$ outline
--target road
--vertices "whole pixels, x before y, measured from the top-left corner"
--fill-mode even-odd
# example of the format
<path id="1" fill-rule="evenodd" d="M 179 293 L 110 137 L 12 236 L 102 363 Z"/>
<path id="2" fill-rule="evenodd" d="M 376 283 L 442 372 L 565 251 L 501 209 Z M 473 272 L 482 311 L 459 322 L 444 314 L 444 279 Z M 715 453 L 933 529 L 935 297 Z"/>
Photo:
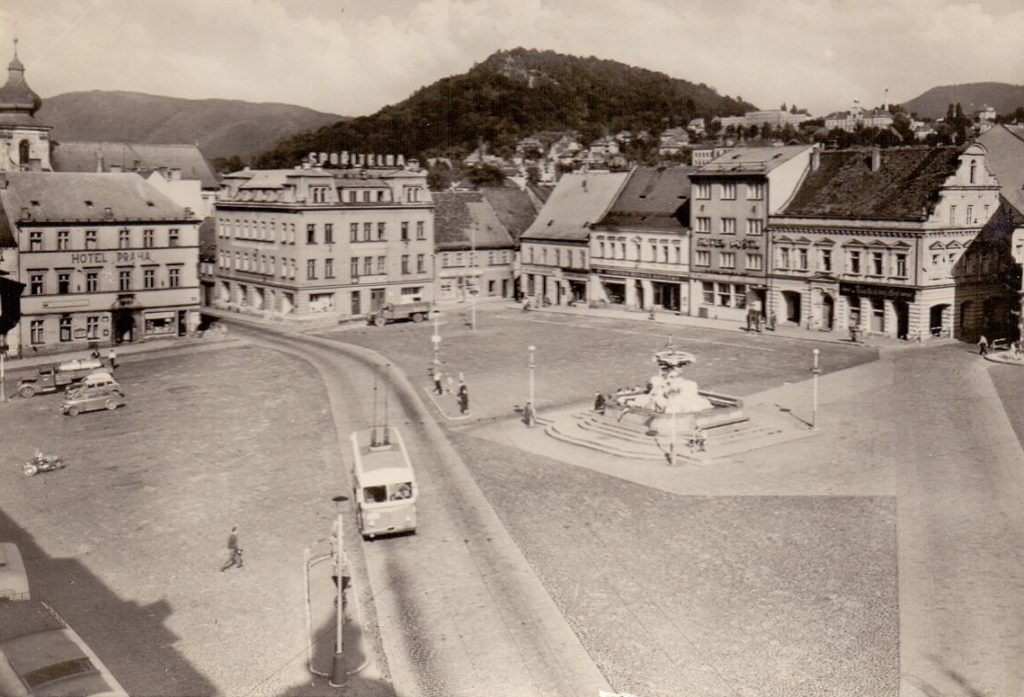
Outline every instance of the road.
<path id="1" fill-rule="evenodd" d="M 413 408 L 380 378 L 379 401 L 387 397 L 390 423 L 400 427 L 417 470 L 420 489 L 418 534 L 362 544 L 368 580 L 373 592 L 377 619 L 396 693 L 402 697 L 477 695 L 520 697 L 527 695 L 591 696 L 608 687 L 452 449 L 439 446 Z M 351 430 L 369 427 L 372 417 L 373 372 L 326 341 L 299 335 L 278 335 L 232 323 L 232 333 L 256 344 L 300 355 L 312 363 L 323 376 L 342 446 Z M 343 451 L 343 460 L 350 466 L 350 456 Z"/>

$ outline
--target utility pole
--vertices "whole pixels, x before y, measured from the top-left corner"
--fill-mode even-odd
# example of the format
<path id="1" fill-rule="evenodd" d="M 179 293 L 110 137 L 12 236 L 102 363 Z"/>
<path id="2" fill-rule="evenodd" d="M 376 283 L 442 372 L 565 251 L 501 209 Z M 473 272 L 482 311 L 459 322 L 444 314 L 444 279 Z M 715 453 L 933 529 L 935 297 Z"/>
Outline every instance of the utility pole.
<path id="1" fill-rule="evenodd" d="M 343 522 L 341 513 L 339 512 L 336 520 L 334 534 L 335 541 L 334 548 L 334 555 L 335 575 L 337 579 L 336 614 L 336 642 L 332 665 L 332 671 L 328 683 L 333 687 L 340 687 L 345 685 L 345 670 L 343 662 L 343 629 L 344 607 L 343 603 L 344 579 Z M 334 497 L 340 506 L 340 500 L 344 497 Z"/>
<path id="2" fill-rule="evenodd" d="M 818 378 L 820 373 L 819 362 L 819 349 L 815 348 L 813 351 L 813 366 L 812 370 L 813 376 L 813 396 L 812 417 L 811 424 L 812 430 L 817 428 L 818 396 Z"/>
<path id="3" fill-rule="evenodd" d="M 475 249 L 475 243 L 476 233 L 478 226 L 478 222 L 475 222 L 471 231 L 471 276 L 476 290 L 476 294 L 472 293 L 472 287 L 470 291 L 471 301 L 471 330 L 475 331 L 476 327 L 476 298 L 479 293 L 479 288 L 477 280 L 477 269 Z"/>

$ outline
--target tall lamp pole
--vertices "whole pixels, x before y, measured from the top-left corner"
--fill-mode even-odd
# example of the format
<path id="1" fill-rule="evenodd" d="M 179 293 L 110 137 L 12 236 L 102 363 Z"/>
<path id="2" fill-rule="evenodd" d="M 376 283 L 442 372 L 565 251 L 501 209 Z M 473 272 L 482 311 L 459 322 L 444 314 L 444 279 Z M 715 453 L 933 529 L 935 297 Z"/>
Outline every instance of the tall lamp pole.
<path id="1" fill-rule="evenodd" d="M 475 331 L 476 325 L 476 298 L 479 293 L 477 277 L 477 267 L 475 249 L 475 240 L 478 223 L 474 222 L 474 225 L 471 231 L 471 270 L 470 275 L 474 285 L 470 290 L 471 308 L 471 330 Z M 473 288 L 476 288 L 476 294 L 473 293 Z"/>
<path id="2" fill-rule="evenodd" d="M 536 406 L 534 402 L 534 387 L 535 379 L 534 381 L 535 363 L 535 346 L 531 344 L 528 348 L 529 354 L 529 403 L 536 412 Z"/>
<path id="3" fill-rule="evenodd" d="M 819 362 L 819 349 L 815 348 L 813 351 L 813 366 L 812 370 L 813 376 L 813 398 L 812 419 L 811 423 L 812 429 L 817 429 L 818 397 L 818 378 L 820 373 Z"/>
<path id="4" fill-rule="evenodd" d="M 436 310 L 432 312 L 434 323 L 434 332 L 431 338 L 434 352 L 433 362 L 434 374 L 436 375 L 440 365 L 439 352 L 442 339 L 439 333 L 439 319 L 440 313 Z"/>
<path id="5" fill-rule="evenodd" d="M 334 537 L 334 560 L 337 583 L 336 642 L 329 684 L 333 687 L 345 686 L 345 671 L 343 661 L 343 636 L 344 600 L 343 596 L 344 586 L 345 558 L 343 548 L 343 517 L 340 511 L 341 503 L 349 499 L 346 495 L 333 496 L 333 500 L 338 504 L 339 510 L 335 524 Z"/>

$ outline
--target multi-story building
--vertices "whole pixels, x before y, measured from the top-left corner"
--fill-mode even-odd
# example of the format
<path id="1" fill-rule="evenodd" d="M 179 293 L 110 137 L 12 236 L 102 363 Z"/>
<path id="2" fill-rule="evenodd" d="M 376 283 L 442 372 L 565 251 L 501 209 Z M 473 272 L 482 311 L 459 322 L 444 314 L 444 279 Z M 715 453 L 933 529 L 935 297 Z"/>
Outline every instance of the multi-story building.
<path id="1" fill-rule="evenodd" d="M 877 109 L 865 110 L 856 100 L 853 106 L 849 111 L 835 112 L 825 117 L 824 125 L 827 130 L 838 129 L 849 132 L 853 132 L 859 128 L 887 128 L 894 123 L 893 113 L 883 109 Z"/>
<path id="2" fill-rule="evenodd" d="M 21 303 L 21 322 L 6 339 L 15 354 L 53 352 L 193 333 L 200 320 L 197 273 L 198 220 L 192 211 L 174 203 L 136 174 L 88 174 L 41 172 L 8 172 L 0 176 L 0 266 L 26 286 Z"/>
<path id="3" fill-rule="evenodd" d="M 472 298 L 504 298 L 512 296 L 513 268 L 516 249 L 514 240 L 488 200 L 482 192 L 436 192 L 432 194 L 435 204 L 435 219 L 437 298 L 438 302 L 451 301 L 464 302 Z"/>
<path id="4" fill-rule="evenodd" d="M 627 182 L 604 217 L 593 227 L 589 244 L 591 277 L 589 299 L 591 303 L 609 303 L 637 310 L 654 308 L 689 313 L 689 267 L 690 247 L 689 210 L 690 195 L 689 166 L 670 167 L 638 167 L 631 172 Z"/>
<path id="5" fill-rule="evenodd" d="M 340 169 L 246 170 L 225 176 L 215 209 L 217 221 L 216 306 L 281 318 L 306 319 L 331 314 L 341 319 L 361 317 L 385 304 L 434 299 L 434 270 L 431 256 L 434 251 L 434 207 L 423 170 L 386 167 L 378 168 Z"/>
<path id="6" fill-rule="evenodd" d="M 781 209 L 806 174 L 813 146 L 735 148 L 691 173 L 691 204 L 690 313 L 705 317 L 742 320 L 750 313 L 766 316 L 770 309 L 766 304 L 769 244 L 766 229 L 769 215 Z"/>
<path id="7" fill-rule="evenodd" d="M 761 110 L 757 111 L 747 112 L 742 116 L 717 117 L 713 120 L 718 121 L 724 130 L 730 126 L 737 128 L 748 128 L 754 126 L 761 128 L 765 126 L 780 129 L 788 125 L 794 127 L 798 126 L 805 121 L 812 119 L 811 115 L 805 112 L 795 113 L 783 110 Z"/>
<path id="8" fill-rule="evenodd" d="M 845 331 L 852 325 L 869 332 L 911 339 L 942 335 L 974 340 L 980 333 L 1003 336 L 1010 322 L 1007 277 L 1011 265 L 1008 230 L 996 214 L 1000 206 L 999 185 L 987 167 L 986 148 L 974 143 L 966 148 L 911 148 L 815 152 L 808 175 L 784 210 L 769 219 L 773 246 L 771 292 L 780 320 L 824 330 Z"/>
<path id="9" fill-rule="evenodd" d="M 521 292 L 538 303 L 566 304 L 570 302 L 584 302 L 588 300 L 587 289 L 590 271 L 588 250 L 592 224 L 602 219 L 625 183 L 629 173 L 593 172 L 569 173 L 563 176 L 531 225 L 520 238 L 521 282 L 525 284 Z"/>

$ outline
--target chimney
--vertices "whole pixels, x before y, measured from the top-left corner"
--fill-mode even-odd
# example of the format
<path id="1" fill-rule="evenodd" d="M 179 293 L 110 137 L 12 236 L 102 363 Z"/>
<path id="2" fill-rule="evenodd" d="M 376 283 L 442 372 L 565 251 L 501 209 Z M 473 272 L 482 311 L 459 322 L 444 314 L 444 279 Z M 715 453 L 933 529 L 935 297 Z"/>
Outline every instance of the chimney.
<path id="1" fill-rule="evenodd" d="M 871 172 L 879 172 L 881 165 L 881 155 L 879 147 L 873 147 L 871 154 Z"/>
<path id="2" fill-rule="evenodd" d="M 811 171 L 817 171 L 820 167 L 820 151 L 818 148 L 814 148 L 811 153 L 811 164 L 810 162 Z"/>
<path id="3" fill-rule="evenodd" d="M 171 168 L 170 173 L 170 180 L 177 181 L 181 179 L 181 168 Z"/>

